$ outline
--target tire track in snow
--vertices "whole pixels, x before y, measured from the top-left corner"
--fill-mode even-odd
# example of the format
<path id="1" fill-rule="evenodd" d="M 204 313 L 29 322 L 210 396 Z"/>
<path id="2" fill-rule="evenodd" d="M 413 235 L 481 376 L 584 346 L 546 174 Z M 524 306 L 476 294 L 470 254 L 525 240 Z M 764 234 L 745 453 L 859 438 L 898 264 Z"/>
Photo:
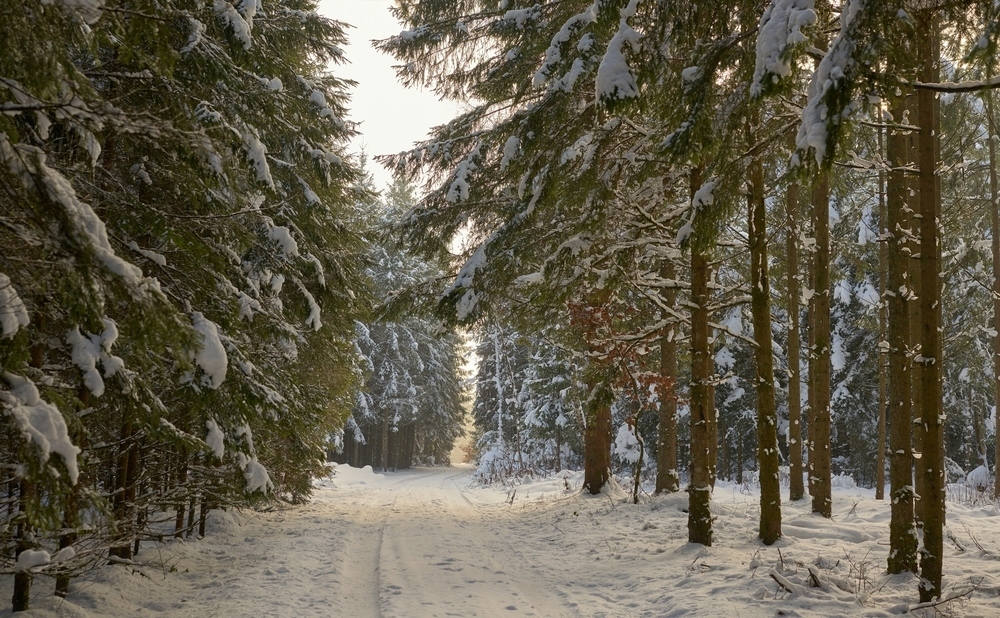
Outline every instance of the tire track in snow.
<path id="1" fill-rule="evenodd" d="M 398 493 L 391 502 L 379 504 L 364 504 L 362 511 L 382 513 L 378 518 L 358 517 L 359 524 L 350 527 L 343 551 L 344 558 L 340 581 L 341 595 L 345 602 L 340 615 L 361 618 L 382 618 L 379 595 L 380 585 L 380 560 L 385 529 L 390 511 L 394 508 Z"/>
<path id="2" fill-rule="evenodd" d="M 380 565 L 380 603 L 385 616 L 499 616 L 506 615 L 555 617 L 578 614 L 577 610 L 563 601 L 550 582 L 546 583 L 521 555 L 498 550 L 497 542 L 490 538 L 498 533 L 489 516 L 466 497 L 457 479 L 466 475 L 424 471 L 409 477 L 399 488 L 399 494 L 385 527 Z"/>

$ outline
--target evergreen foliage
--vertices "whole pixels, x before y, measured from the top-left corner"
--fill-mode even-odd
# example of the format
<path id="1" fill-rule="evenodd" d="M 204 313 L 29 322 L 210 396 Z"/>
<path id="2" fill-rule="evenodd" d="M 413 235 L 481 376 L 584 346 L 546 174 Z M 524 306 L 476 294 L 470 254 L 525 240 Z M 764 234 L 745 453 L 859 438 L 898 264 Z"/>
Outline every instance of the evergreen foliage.
<path id="1" fill-rule="evenodd" d="M 15 554 L 71 540 L 76 554 L 31 572 L 72 573 L 108 553 L 127 560 L 140 539 L 164 533 L 164 510 L 176 511 L 176 534 L 190 533 L 198 509 L 202 535 L 207 510 L 281 497 L 299 502 L 310 494 L 310 478 L 324 471 L 323 447 L 348 414 L 358 378 L 352 323 L 362 315 L 369 296 L 358 259 L 364 249 L 356 207 L 367 199 L 358 165 L 343 150 L 354 129 L 346 119 L 347 84 L 327 70 L 342 61 L 343 25 L 317 15 L 312 0 L 209 2 L 201 0 L 48 2 L 15 0 L 0 7 L 0 266 L 2 448 L 2 572 L 13 570 Z"/>

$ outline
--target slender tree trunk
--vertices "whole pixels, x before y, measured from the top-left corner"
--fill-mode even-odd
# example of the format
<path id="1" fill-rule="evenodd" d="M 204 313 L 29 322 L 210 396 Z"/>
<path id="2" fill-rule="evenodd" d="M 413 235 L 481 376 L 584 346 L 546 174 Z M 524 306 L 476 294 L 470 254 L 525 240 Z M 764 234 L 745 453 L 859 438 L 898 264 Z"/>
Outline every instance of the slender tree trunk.
<path id="1" fill-rule="evenodd" d="M 677 467 L 677 396 L 676 391 L 677 361 L 676 324 L 670 323 L 662 330 L 660 342 L 660 400 L 657 454 L 656 494 L 680 491 L 680 483 Z M 672 262 L 668 257 L 661 268 L 661 279 L 671 283 L 676 276 Z M 669 287 L 664 290 L 664 303 L 672 310 L 676 303 L 676 288 Z M 666 321 L 673 320 L 667 309 L 661 311 L 661 317 Z"/>
<path id="2" fill-rule="evenodd" d="M 130 411 L 126 410 L 121 429 L 121 444 L 118 459 L 118 465 L 115 502 L 116 525 L 121 526 L 122 530 L 119 536 L 123 544 L 111 548 L 109 554 L 124 560 L 132 560 L 132 549 L 131 536 L 134 526 L 135 482 L 137 474 L 138 460 L 137 454 L 138 446 L 135 436 L 135 428 L 133 419 Z"/>
<path id="3" fill-rule="evenodd" d="M 692 357 L 690 411 L 691 437 L 691 477 L 688 490 L 689 494 L 688 529 L 690 542 L 712 546 L 712 522 L 710 510 L 711 479 L 709 415 L 714 409 L 709 400 L 712 359 L 709 344 L 709 265 L 708 260 L 697 245 L 700 239 L 694 238 L 691 245 Z M 697 167 L 691 174 L 691 195 L 701 187 L 701 170 Z"/>
<path id="4" fill-rule="evenodd" d="M 813 266 L 816 260 L 815 255 L 815 244 L 808 258 L 806 266 L 808 272 L 807 279 L 807 288 L 811 293 L 808 300 L 806 316 L 807 342 L 807 359 L 808 373 L 806 382 L 807 390 L 807 436 L 806 440 L 808 493 L 812 496 L 816 493 L 815 483 L 817 478 L 814 469 L 814 465 L 816 458 L 814 451 L 816 442 L 814 434 L 815 429 L 814 410 L 818 407 L 815 401 L 816 390 L 813 386 L 813 377 L 817 371 L 816 342 L 815 338 L 816 306 L 815 270 Z M 812 217 L 810 217 L 810 229 L 812 225 Z"/>
<path id="5" fill-rule="evenodd" d="M 25 551 L 32 549 L 32 544 L 33 533 L 29 505 L 34 497 L 34 488 L 31 483 L 26 480 L 22 480 L 19 485 L 19 521 L 16 532 L 15 555 L 15 560 Z M 26 571 L 17 571 L 14 576 L 14 585 L 12 599 L 12 612 L 27 611 L 30 607 L 30 592 L 32 580 L 32 575 Z"/>
<path id="6" fill-rule="evenodd" d="M 989 161 L 990 193 L 993 269 L 993 321 L 994 335 L 993 340 L 994 370 L 994 403 L 996 410 L 1000 411 L 1000 204 L 998 204 L 998 182 L 996 168 L 996 134 L 993 107 L 993 93 L 991 89 L 987 94 Z M 1000 449 L 1000 412 L 995 417 L 995 461 L 994 498 L 1000 498 Z"/>
<path id="7" fill-rule="evenodd" d="M 763 164 L 758 157 L 749 164 L 748 225 L 751 269 L 751 310 L 754 330 L 756 373 L 759 480 L 761 488 L 760 505 L 759 537 L 764 544 L 771 545 L 781 537 L 781 519 L 778 448 L 777 441 L 777 412 L 775 400 L 771 323 L 771 294 L 768 269 L 766 215 Z M 752 134 L 752 128 L 748 127 L 748 133 Z"/>
<path id="8" fill-rule="evenodd" d="M 556 423 L 555 428 L 556 453 L 555 456 L 555 471 L 558 473 L 562 471 L 561 452 L 562 454 L 562 429 L 560 424 Z"/>
<path id="9" fill-rule="evenodd" d="M 924 531 L 920 555 L 921 576 L 919 585 L 920 601 L 925 602 L 941 596 L 943 552 L 944 496 L 943 408 L 941 382 L 942 364 L 940 333 L 942 317 L 941 303 L 940 252 L 938 218 L 940 214 L 940 186 L 937 174 L 938 150 L 938 103 L 936 94 L 927 90 L 917 90 L 919 133 L 918 149 L 921 241 L 920 246 L 922 293 L 920 300 L 921 320 L 921 386 L 920 415 L 923 431 L 922 456 L 918 462 L 918 473 L 924 480 L 922 499 Z M 938 81 L 939 43 L 937 19 L 927 11 L 919 20 L 918 31 L 927 37 L 919 47 L 921 65 L 919 78 L 926 82 Z"/>
<path id="10" fill-rule="evenodd" d="M 707 400 L 708 410 L 706 416 L 707 421 L 708 459 L 709 480 L 711 488 L 714 489 L 718 474 L 719 425 L 718 420 L 718 411 L 716 403 L 715 365 L 714 356 L 715 330 L 709 325 L 708 332 L 708 340 L 707 371 L 708 379 Z M 714 280 L 714 270 L 710 261 L 706 255 L 708 273 L 707 280 L 709 284 L 706 299 L 706 308 L 711 304 L 711 284 Z M 706 321 L 710 320 L 711 313 L 706 309 Z"/>
<path id="11" fill-rule="evenodd" d="M 381 466 L 383 473 L 389 470 L 389 435 L 390 427 L 389 410 L 383 410 L 383 417 L 381 441 Z"/>
<path id="12" fill-rule="evenodd" d="M 909 356 L 911 364 L 910 386 L 912 436 L 912 467 L 919 469 L 923 446 L 923 426 L 920 421 L 919 402 L 921 398 L 920 387 L 921 374 L 919 365 L 914 360 L 921 355 L 922 346 L 920 300 L 922 295 L 921 263 L 919 259 L 921 229 L 918 197 L 920 189 L 917 175 L 913 175 L 908 178 L 907 209 L 909 219 L 910 243 L 909 285 L 912 292 L 908 304 L 910 329 L 909 338 Z M 914 519 L 918 527 L 923 525 L 923 511 L 924 477 L 919 474 L 914 474 Z M 909 162 L 913 167 L 917 167 L 918 131 L 910 131 L 908 136 Z M 912 94 L 906 98 L 907 111 L 911 122 L 918 116 L 916 96 Z"/>
<path id="13" fill-rule="evenodd" d="M 803 473 L 801 407 L 800 340 L 799 312 L 800 298 L 798 247 L 798 199 L 799 187 L 797 183 L 792 183 L 787 187 L 786 202 L 786 235 L 787 286 L 788 338 L 787 344 L 788 364 L 788 395 L 789 417 L 788 444 L 789 453 L 790 491 L 789 500 L 794 501 L 804 498 Z"/>
<path id="14" fill-rule="evenodd" d="M 909 165 L 910 157 L 909 138 L 897 129 L 889 133 L 886 146 L 890 169 L 886 199 L 886 247 L 888 267 L 887 293 L 882 297 L 888 311 L 887 339 L 889 346 L 889 488 L 891 499 L 891 519 L 889 525 L 889 573 L 917 572 L 917 535 L 913 517 L 913 473 L 911 440 L 912 416 L 910 393 L 910 359 L 907 351 L 910 340 L 909 279 L 910 253 L 908 245 L 909 219 L 907 212 L 908 189 L 905 168 Z M 906 107 L 903 97 L 892 97 L 890 103 L 889 112 L 895 122 L 901 122 Z"/>
<path id="15" fill-rule="evenodd" d="M 827 517 L 832 517 L 830 440 L 831 436 L 830 413 L 831 349 L 830 262 L 829 223 L 829 180 L 827 172 L 820 172 L 814 182 L 813 191 L 813 226 L 816 244 L 813 267 L 814 275 L 814 321 L 811 325 L 815 344 L 815 371 L 810 371 L 810 389 L 813 394 L 811 398 L 813 407 L 810 422 L 814 442 L 810 459 L 812 483 L 812 511 Z"/>
<path id="16" fill-rule="evenodd" d="M 887 279 L 886 218 L 885 173 L 880 169 L 878 176 L 879 260 L 879 303 L 878 307 L 879 325 L 879 349 L 878 356 L 879 398 L 878 435 L 876 473 L 876 500 L 884 500 L 886 457 L 887 396 L 887 374 L 886 370 L 887 346 L 887 307 L 885 303 Z M 883 130 L 880 126 L 877 130 L 878 153 L 880 157 L 884 157 L 883 138 Z"/>
<path id="17" fill-rule="evenodd" d="M 78 489 L 80 485 L 78 480 L 77 486 L 73 487 L 68 495 L 64 509 L 62 525 L 64 532 L 60 537 L 59 548 L 61 550 L 71 546 L 77 541 L 77 529 L 80 524 L 79 515 L 79 493 Z M 62 573 L 56 577 L 55 588 L 55 595 L 63 598 L 68 594 L 71 578 L 69 574 Z M 79 400 L 82 408 L 89 408 L 91 396 L 90 390 L 83 386 L 79 392 Z M 79 429 L 73 432 L 73 444 L 78 445 L 81 449 L 85 448 L 83 431 Z"/>
<path id="18" fill-rule="evenodd" d="M 637 415 L 634 430 L 634 434 L 639 447 L 639 456 L 635 466 L 633 488 L 633 504 L 638 504 L 641 484 L 641 474 L 644 463 L 645 447 L 641 433 L 639 430 L 638 417 Z"/>

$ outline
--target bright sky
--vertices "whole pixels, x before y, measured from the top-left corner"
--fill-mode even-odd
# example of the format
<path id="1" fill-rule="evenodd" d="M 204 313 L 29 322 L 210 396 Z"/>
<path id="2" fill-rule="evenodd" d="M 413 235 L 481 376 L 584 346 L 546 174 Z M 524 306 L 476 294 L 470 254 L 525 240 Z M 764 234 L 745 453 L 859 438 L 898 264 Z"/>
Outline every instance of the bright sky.
<path id="1" fill-rule="evenodd" d="M 364 149 L 370 156 L 394 153 L 409 149 L 415 142 L 424 139 L 431 127 L 445 123 L 456 115 L 458 107 L 453 103 L 440 101 L 430 92 L 407 89 L 398 83 L 392 66 L 395 62 L 394 58 L 376 51 L 369 42 L 373 39 L 383 39 L 398 33 L 403 29 L 388 12 L 393 0 L 320 0 L 320 12 L 328 17 L 353 25 L 348 31 L 350 45 L 344 49 L 350 63 L 334 69 L 337 76 L 358 81 L 350 104 L 351 118 L 361 123 L 360 130 L 362 134 L 354 143 L 355 150 Z M 391 173 L 373 160 L 369 168 L 380 189 L 391 182 Z"/>

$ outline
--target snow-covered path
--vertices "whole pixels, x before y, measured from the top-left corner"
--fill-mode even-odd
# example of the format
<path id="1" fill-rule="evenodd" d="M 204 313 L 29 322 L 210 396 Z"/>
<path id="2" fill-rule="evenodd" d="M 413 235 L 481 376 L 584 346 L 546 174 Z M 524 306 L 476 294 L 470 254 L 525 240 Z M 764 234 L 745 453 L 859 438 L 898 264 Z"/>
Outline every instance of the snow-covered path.
<path id="1" fill-rule="evenodd" d="M 548 581 L 522 556 L 511 549 L 509 532 L 496 517 L 489 517 L 465 497 L 460 484 L 468 484 L 467 472 L 424 470 L 403 474 L 397 487 L 393 489 L 394 500 L 383 528 L 378 568 L 380 609 L 385 616 L 426 615 L 449 616 L 496 616 L 512 612 L 525 616 L 565 616 L 570 611 L 553 592 L 557 584 Z"/>
<path id="2" fill-rule="evenodd" d="M 649 498 L 635 506 L 618 495 L 585 496 L 579 492 L 582 475 L 570 472 L 551 479 L 526 480 L 514 491 L 473 486 L 468 468 L 421 469 L 383 475 L 340 465 L 331 477 L 318 482 L 312 503 L 260 513 L 212 512 L 207 538 L 145 545 L 135 567 L 103 566 L 75 581 L 67 601 L 54 599 L 51 579 L 35 579 L 31 616 L 85 618 L 113 616 L 328 618 L 471 616 L 524 616 L 651 617 L 890 616 L 902 614 L 917 601 L 914 575 L 885 576 L 884 569 L 888 548 L 888 503 L 874 500 L 870 490 L 844 486 L 835 491 L 833 520 L 810 514 L 807 501 L 782 504 L 784 537 L 774 547 L 763 547 L 756 538 L 758 496 L 747 486 L 720 483 L 712 498 L 716 543 L 710 548 L 686 543 L 686 494 Z M 1000 510 L 994 504 L 972 507 L 950 503 L 945 565 L 945 593 L 966 595 L 943 606 L 943 616 L 999 616 L 1000 604 Z M 10 617 L 11 577 L 0 577 L 0 618 Z M 792 588 L 779 587 L 772 573 Z"/>

